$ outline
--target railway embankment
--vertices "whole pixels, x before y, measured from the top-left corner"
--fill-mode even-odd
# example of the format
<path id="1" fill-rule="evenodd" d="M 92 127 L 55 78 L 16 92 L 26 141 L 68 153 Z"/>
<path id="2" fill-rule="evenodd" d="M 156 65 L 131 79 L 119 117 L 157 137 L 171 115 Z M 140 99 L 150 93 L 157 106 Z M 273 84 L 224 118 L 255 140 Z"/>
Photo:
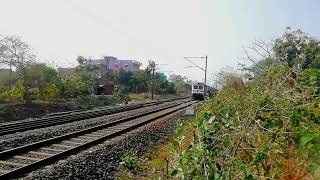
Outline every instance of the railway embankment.
<path id="1" fill-rule="evenodd" d="M 115 121 L 119 119 L 138 114 L 142 112 L 150 112 L 157 108 L 161 108 L 175 104 L 176 102 L 168 102 L 162 104 L 141 108 L 116 113 L 108 115 L 91 118 L 64 124 L 57 125 L 55 126 L 36 129 L 23 132 L 17 132 L 17 133 L 0 136 L 1 137 L 0 144 L 0 151 L 6 150 L 24 145 L 55 137 L 81 130 L 88 128 L 106 123 Z"/>
<path id="2" fill-rule="evenodd" d="M 39 118 L 51 113 L 62 112 L 74 110 L 83 110 L 92 109 L 97 107 L 108 106 L 113 106 L 117 104 L 124 102 L 120 97 L 114 96 L 87 96 L 57 101 L 43 101 L 37 100 L 32 102 L 29 106 L 21 102 L 16 102 L 4 101 L 0 102 L 0 123 L 5 123 L 13 121 L 17 121 L 22 120 L 28 118 Z"/>
<path id="3" fill-rule="evenodd" d="M 147 152 L 153 147 L 162 143 L 168 136 L 173 136 L 175 127 L 177 124 L 176 119 L 185 113 L 185 110 L 180 110 L 176 112 L 136 129 L 117 137 L 109 140 L 97 146 L 93 147 L 78 154 L 65 159 L 37 171 L 31 173 L 23 179 L 114 179 L 116 171 L 121 161 L 123 154 L 129 151 L 138 155 L 142 155 Z"/>

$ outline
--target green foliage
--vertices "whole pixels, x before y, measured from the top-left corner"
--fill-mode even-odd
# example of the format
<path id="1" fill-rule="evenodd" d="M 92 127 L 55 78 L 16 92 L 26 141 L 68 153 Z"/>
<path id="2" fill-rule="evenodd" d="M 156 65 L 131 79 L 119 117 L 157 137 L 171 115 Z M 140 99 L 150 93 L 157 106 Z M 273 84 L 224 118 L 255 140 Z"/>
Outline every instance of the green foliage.
<path id="1" fill-rule="evenodd" d="M 113 97 L 119 99 L 120 102 L 122 102 L 126 103 L 130 101 L 130 98 L 128 94 L 126 93 L 120 92 L 122 91 L 118 91 L 113 93 Z"/>
<path id="2" fill-rule="evenodd" d="M 86 91 L 90 94 L 94 94 L 94 87 L 96 86 L 98 79 L 98 72 L 99 68 L 97 66 L 93 65 L 87 65 L 85 66 L 81 65 L 76 68 L 76 70 L 74 76 L 77 76 L 74 78 L 77 78 L 82 84 L 84 86 L 82 87 L 87 89 Z"/>
<path id="3" fill-rule="evenodd" d="M 274 50 L 275 54 L 279 60 L 286 63 L 290 67 L 297 67 L 298 65 L 303 69 L 316 68 L 320 68 L 320 42 L 316 39 L 309 36 L 305 33 L 300 30 L 295 31 L 291 31 L 291 29 L 287 29 L 289 30 L 281 37 L 277 39 L 275 43 Z"/>
<path id="4" fill-rule="evenodd" d="M 23 83 L 22 81 L 18 81 L 17 85 L 12 89 L 11 90 L 3 91 L 2 92 L 0 95 L 1 98 L 11 100 L 15 100 L 22 101 L 24 96 L 25 91 L 24 88 Z"/>
<path id="5" fill-rule="evenodd" d="M 146 73 L 144 72 L 146 71 L 142 71 L 138 70 L 140 71 L 135 71 L 132 73 L 132 77 L 130 81 L 130 88 L 131 92 L 139 93 L 142 92 L 146 92 L 148 89 L 148 78 Z"/>
<path id="6" fill-rule="evenodd" d="M 135 93 L 139 93 L 146 92 L 151 89 L 150 83 L 151 85 L 151 75 L 149 71 L 147 70 L 144 71 L 142 70 L 132 72 L 128 71 L 121 70 L 120 72 L 108 72 L 107 74 L 108 80 L 114 83 L 115 84 L 121 85 L 121 87 L 122 91 L 128 93 L 130 92 Z M 175 94 L 176 92 L 176 88 L 174 83 L 169 82 L 166 78 L 162 77 L 161 77 L 159 73 L 155 73 L 155 92 L 159 94 Z"/>
<path id="7" fill-rule="evenodd" d="M 161 78 L 162 77 L 158 74 L 156 74 L 155 79 L 155 92 L 159 94 L 175 94 L 176 92 L 175 84 L 171 82 L 170 83 L 167 79 Z"/>
<path id="8" fill-rule="evenodd" d="M 141 165 L 140 167 L 138 159 L 134 154 L 130 153 L 125 153 L 122 158 L 122 160 L 121 164 L 131 172 L 134 174 L 135 174 L 140 171 L 142 170 Z"/>
<path id="9" fill-rule="evenodd" d="M 97 107 L 109 106 L 114 105 L 121 102 L 122 101 L 118 98 L 120 97 L 112 96 L 102 96 L 98 97 L 92 96 L 88 96 L 81 98 L 79 102 L 78 102 L 80 110 L 81 109 L 91 109 Z"/>
<path id="10" fill-rule="evenodd" d="M 303 176 L 304 171 L 308 176 L 318 172 L 320 134 L 319 127 L 320 120 L 319 95 L 319 76 L 320 70 L 312 69 L 307 69 L 302 72 L 294 80 L 291 76 L 292 69 L 282 65 L 276 65 L 271 70 L 267 69 L 259 74 L 254 81 L 248 82 L 241 88 L 233 88 L 234 84 L 227 80 L 223 88 L 214 99 L 207 100 L 194 123 L 196 137 L 191 143 L 187 144 L 188 149 L 182 149 L 180 145 L 184 143 L 183 135 L 171 141 L 176 148 L 173 154 L 172 176 L 188 179 L 225 179 L 260 179 L 265 176 L 274 179 L 286 176 L 288 166 L 284 160 L 290 159 L 294 162 L 308 162 L 310 167 L 302 163 L 294 164 L 300 170 L 292 173 Z M 180 135 L 181 130 L 177 129 L 175 134 Z"/>
<path id="11" fill-rule="evenodd" d="M 88 59 L 82 56 L 78 56 L 77 58 L 77 62 L 81 65 L 84 65 L 87 61 Z"/>
<path id="12" fill-rule="evenodd" d="M 50 95 L 45 92 L 48 92 L 48 88 L 55 88 L 53 84 L 55 84 L 58 80 L 59 82 L 58 72 L 54 69 L 50 67 L 49 67 L 45 64 L 32 64 L 26 68 L 27 79 L 28 83 L 31 88 L 37 88 L 39 92 L 39 98 L 44 99 L 52 99 L 53 97 L 52 91 Z M 55 97 L 59 97 L 56 93 Z"/>
<path id="13" fill-rule="evenodd" d="M 43 93 L 42 97 L 44 97 L 44 99 L 49 100 L 55 100 L 59 98 L 60 96 L 60 92 L 57 85 L 53 83 L 51 84 L 46 85 L 43 89 Z"/>
<path id="14" fill-rule="evenodd" d="M 86 84 L 77 78 L 68 78 L 70 79 L 65 79 L 60 81 L 58 85 L 62 97 L 67 97 L 65 98 L 72 97 L 76 97 L 82 95 L 89 94 L 87 84 Z"/>
<path id="15" fill-rule="evenodd" d="M 192 82 L 188 82 L 187 77 L 182 77 L 184 76 L 178 75 L 172 74 L 171 76 L 170 74 L 169 81 L 172 82 L 175 87 L 177 93 L 182 94 L 191 94 L 191 86 Z"/>
<path id="16" fill-rule="evenodd" d="M 303 89 L 312 95 L 320 95 L 320 70 L 318 69 L 306 69 L 299 75 L 298 79 L 298 83 L 297 88 L 302 91 Z"/>

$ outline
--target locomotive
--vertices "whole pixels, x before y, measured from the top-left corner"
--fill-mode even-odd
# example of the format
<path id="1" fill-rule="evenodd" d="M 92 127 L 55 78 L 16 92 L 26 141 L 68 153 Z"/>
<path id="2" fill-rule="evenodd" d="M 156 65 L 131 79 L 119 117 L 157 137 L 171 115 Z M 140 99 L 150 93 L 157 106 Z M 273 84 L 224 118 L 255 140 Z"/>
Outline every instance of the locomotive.
<path id="1" fill-rule="evenodd" d="M 200 101 L 204 100 L 205 92 L 205 87 L 204 83 L 196 83 L 192 85 L 192 98 L 196 100 L 200 100 Z"/>

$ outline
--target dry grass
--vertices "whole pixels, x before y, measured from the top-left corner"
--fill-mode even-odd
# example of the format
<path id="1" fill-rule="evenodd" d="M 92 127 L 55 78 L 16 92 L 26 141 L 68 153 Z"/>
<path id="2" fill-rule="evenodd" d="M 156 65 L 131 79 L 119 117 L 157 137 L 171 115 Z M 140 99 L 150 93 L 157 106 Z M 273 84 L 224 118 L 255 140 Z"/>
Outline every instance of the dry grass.
<path id="1" fill-rule="evenodd" d="M 141 156 L 139 163 L 143 169 L 142 171 L 135 175 L 131 173 L 126 169 L 122 167 L 118 170 L 117 175 L 117 179 L 125 180 L 130 179 L 137 179 L 141 180 L 158 179 L 161 177 L 161 179 L 168 179 L 168 174 L 170 174 L 170 172 L 168 172 L 168 168 L 170 165 L 170 159 L 171 153 L 174 149 L 174 147 L 169 141 L 175 137 L 167 137 L 169 138 L 165 139 L 163 144 L 153 148 L 150 152 L 146 153 L 142 158 Z M 185 136 L 184 140 L 182 144 L 182 150 L 184 150 L 188 148 L 194 137 L 193 138 L 194 134 L 189 132 L 194 132 L 192 125 L 188 124 L 187 123 L 184 127 L 184 131 L 183 136 Z M 181 120 L 185 121 L 191 119 L 189 118 L 184 118 Z"/>
<path id="2" fill-rule="evenodd" d="M 143 93 L 137 94 L 131 93 L 130 92 L 129 97 L 131 100 L 140 101 L 145 101 L 151 99 L 151 98 L 148 93 Z"/>

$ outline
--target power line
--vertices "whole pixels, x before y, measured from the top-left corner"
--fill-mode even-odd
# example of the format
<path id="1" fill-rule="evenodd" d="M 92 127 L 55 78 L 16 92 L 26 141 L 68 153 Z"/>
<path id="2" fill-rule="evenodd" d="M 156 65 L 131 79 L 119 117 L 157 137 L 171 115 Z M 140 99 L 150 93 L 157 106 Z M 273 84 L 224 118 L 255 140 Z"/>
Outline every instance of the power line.
<path id="1" fill-rule="evenodd" d="M 204 69 L 192 61 L 188 59 L 191 58 L 203 58 L 201 57 L 184 57 L 185 59 L 194 65 L 194 67 L 197 67 L 204 71 L 206 70 Z"/>
<path id="2" fill-rule="evenodd" d="M 204 90 L 206 94 L 207 84 L 207 61 L 208 57 L 206 56 L 201 56 L 199 57 L 184 57 L 184 59 L 185 59 L 194 65 L 195 66 L 186 66 L 189 67 L 196 67 L 202 70 L 203 72 L 204 70 L 205 75 Z M 198 65 L 189 59 L 193 59 L 191 58 L 196 59 L 205 59 L 205 66 L 204 68 Z"/>

